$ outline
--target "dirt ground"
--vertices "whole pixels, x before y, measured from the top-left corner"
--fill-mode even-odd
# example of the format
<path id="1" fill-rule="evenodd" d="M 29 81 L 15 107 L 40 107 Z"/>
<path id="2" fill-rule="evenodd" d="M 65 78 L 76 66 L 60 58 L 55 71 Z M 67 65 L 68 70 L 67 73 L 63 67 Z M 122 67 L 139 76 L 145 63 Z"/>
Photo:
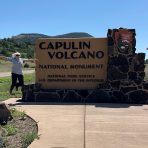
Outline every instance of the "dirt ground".
<path id="1" fill-rule="evenodd" d="M 3 129 L 5 133 L 2 135 L 3 141 L 3 147 L 1 148 L 27 148 L 28 146 L 35 137 L 36 135 L 37 137 L 37 130 L 38 132 L 37 123 L 35 121 L 26 115 L 23 118 L 17 117 L 14 118 L 10 121 L 5 126 L 9 127 L 9 131 L 10 133 L 12 129 L 11 129 L 12 127 L 16 129 L 16 134 L 12 135 L 8 135 L 8 133 L 5 128 L 3 124 L 2 129 Z"/>

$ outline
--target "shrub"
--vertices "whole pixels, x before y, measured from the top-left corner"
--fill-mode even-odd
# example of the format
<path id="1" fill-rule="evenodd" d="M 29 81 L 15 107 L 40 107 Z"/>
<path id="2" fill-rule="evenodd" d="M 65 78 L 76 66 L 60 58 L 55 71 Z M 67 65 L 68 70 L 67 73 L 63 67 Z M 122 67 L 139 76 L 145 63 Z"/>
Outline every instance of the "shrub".
<path id="1" fill-rule="evenodd" d="M 24 66 L 24 68 L 29 68 L 30 67 L 28 63 L 25 63 Z"/>

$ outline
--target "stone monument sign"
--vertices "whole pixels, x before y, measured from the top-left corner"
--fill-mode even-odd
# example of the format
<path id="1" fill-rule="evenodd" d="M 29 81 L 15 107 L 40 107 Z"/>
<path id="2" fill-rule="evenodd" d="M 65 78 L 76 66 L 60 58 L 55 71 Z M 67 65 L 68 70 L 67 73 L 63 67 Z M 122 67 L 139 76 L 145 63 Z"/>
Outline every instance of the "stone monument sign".
<path id="1" fill-rule="evenodd" d="M 36 83 L 31 85 L 25 85 L 23 88 L 23 93 L 22 100 L 37 101 L 64 102 L 75 102 L 98 103 L 103 102 L 112 103 L 148 103 L 148 81 L 145 80 L 145 62 L 144 64 L 145 57 L 145 53 L 136 53 L 136 34 L 135 29 L 128 29 L 120 28 L 118 29 L 108 29 L 107 38 L 81 38 L 71 39 L 73 38 L 65 39 L 53 39 L 49 38 L 45 39 L 38 39 L 36 45 L 36 57 L 38 60 L 36 63 Z"/>

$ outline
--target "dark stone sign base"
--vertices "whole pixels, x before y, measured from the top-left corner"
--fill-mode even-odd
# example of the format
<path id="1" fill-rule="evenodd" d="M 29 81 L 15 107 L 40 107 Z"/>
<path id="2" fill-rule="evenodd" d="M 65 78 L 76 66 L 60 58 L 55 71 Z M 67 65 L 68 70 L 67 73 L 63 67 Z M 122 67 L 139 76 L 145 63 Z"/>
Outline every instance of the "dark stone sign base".
<path id="1" fill-rule="evenodd" d="M 142 82 L 140 85 L 141 88 L 139 90 L 138 86 L 136 86 L 132 87 L 129 83 L 128 87 L 127 85 L 124 87 L 119 86 L 119 89 L 113 88 L 107 89 L 101 88 L 101 86 L 94 90 L 50 90 L 41 89 L 38 84 L 25 85 L 23 89 L 23 95 L 22 99 L 23 101 L 40 102 L 54 102 L 79 103 L 130 103 L 147 104 L 148 102 L 148 82 Z M 105 86 L 107 83 L 106 81 Z"/>
<path id="2" fill-rule="evenodd" d="M 98 85 L 98 87 L 94 90 L 48 90 L 42 89 L 41 85 L 39 84 L 26 85 L 23 89 L 23 95 L 22 99 L 25 101 L 33 101 L 64 102 L 71 102 L 94 103 L 139 103 L 141 104 L 148 103 L 148 81 L 144 81 L 145 74 L 144 70 L 145 66 L 144 64 L 145 54 L 143 53 L 135 53 L 136 50 L 135 45 L 136 47 L 135 30 L 133 29 L 124 29 L 121 28 L 117 29 L 109 30 L 107 35 L 108 39 L 108 56 L 109 56 L 108 60 L 107 81 L 103 83 Z"/>

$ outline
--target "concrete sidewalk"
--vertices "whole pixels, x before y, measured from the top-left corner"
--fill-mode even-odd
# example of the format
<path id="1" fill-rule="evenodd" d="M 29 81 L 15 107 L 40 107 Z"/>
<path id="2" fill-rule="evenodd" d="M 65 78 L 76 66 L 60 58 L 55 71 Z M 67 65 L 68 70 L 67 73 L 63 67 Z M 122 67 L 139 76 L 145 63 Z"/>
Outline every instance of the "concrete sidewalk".
<path id="1" fill-rule="evenodd" d="M 138 106 L 134 106 L 119 104 L 108 104 L 82 105 L 68 105 L 61 104 L 61 105 L 45 103 L 26 103 L 16 102 L 16 98 L 10 99 L 4 102 L 9 103 L 15 104 L 17 108 L 23 110 L 38 122 L 40 139 L 33 142 L 29 147 L 30 148 L 91 148 L 148 148 L 148 105 Z"/>

